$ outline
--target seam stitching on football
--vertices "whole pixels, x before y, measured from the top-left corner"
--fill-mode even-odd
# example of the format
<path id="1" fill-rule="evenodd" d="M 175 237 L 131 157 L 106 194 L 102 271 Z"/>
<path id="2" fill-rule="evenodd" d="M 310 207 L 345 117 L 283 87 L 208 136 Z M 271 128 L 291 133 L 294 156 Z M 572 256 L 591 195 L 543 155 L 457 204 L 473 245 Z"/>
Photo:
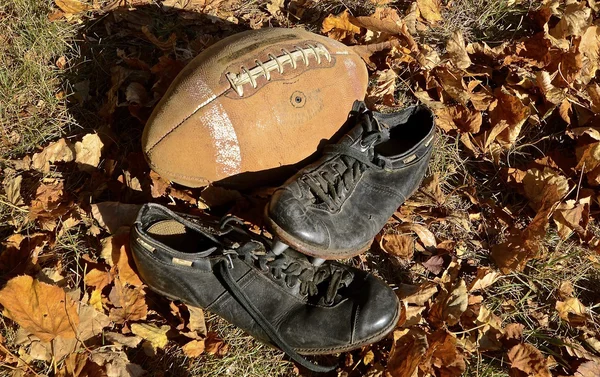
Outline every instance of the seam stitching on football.
<path id="1" fill-rule="evenodd" d="M 172 128 L 147 149 L 147 155 L 149 155 L 155 146 L 159 144 L 163 140 L 171 133 L 193 116 L 202 108 L 209 104 L 225 93 L 228 89 L 217 95 L 214 95 L 199 105 L 197 107 L 194 111 Z"/>
<path id="2" fill-rule="evenodd" d="M 263 75 L 268 82 L 271 77 L 270 72 L 276 70 L 283 75 L 285 63 L 291 65 L 293 70 L 297 68 L 297 61 L 303 61 L 305 66 L 309 66 L 309 56 L 312 55 L 316 60 L 316 64 L 321 64 L 321 56 L 324 56 L 328 62 L 331 62 L 331 53 L 326 49 L 324 45 L 317 43 L 316 45 L 310 44 L 306 44 L 307 47 L 303 48 L 295 46 L 291 52 L 286 49 L 281 49 L 282 54 L 278 56 L 272 54 L 268 54 L 269 60 L 263 62 L 255 59 L 256 65 L 251 68 L 241 67 L 241 72 L 237 74 L 229 72 L 225 75 L 231 86 L 241 98 L 244 92 L 243 86 L 248 83 L 255 89 L 258 87 L 256 80 Z"/>

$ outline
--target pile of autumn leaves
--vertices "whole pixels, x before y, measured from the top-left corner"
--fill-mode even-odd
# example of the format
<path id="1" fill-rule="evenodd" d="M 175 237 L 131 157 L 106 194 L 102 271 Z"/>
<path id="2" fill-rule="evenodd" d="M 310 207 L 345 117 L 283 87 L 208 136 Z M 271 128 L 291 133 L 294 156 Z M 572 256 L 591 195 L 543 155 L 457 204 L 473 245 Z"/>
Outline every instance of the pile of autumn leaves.
<path id="1" fill-rule="evenodd" d="M 507 272 L 523 270 L 529 260 L 543 256 L 542 240 L 551 225 L 563 239 L 573 237 L 594 250 L 600 242 L 588 228 L 591 207 L 598 201 L 595 190 L 600 184 L 600 87 L 597 76 L 600 63 L 600 27 L 592 16 L 600 11 L 594 1 L 549 1 L 529 15 L 538 31 L 532 36 L 491 47 L 483 43 L 466 43 L 461 33 L 454 33 L 447 43 L 444 54 L 414 38 L 440 22 L 444 9 L 437 0 L 416 0 L 404 15 L 380 0 L 373 16 L 355 18 L 347 12 L 325 18 L 321 32 L 350 45 L 362 56 L 373 73 L 367 99 L 371 108 L 401 108 L 395 95 L 398 82 L 405 81 L 414 96 L 435 111 L 439 128 L 460 140 L 461 146 L 472 158 L 487 161 L 498 167 L 505 181 L 528 200 L 533 216 L 525 226 L 491 201 L 481 203 L 473 190 L 460 190 L 479 211 L 494 214 L 486 225 L 497 232 L 499 242 L 490 246 L 491 255 L 499 270 L 478 266 L 476 276 L 465 276 L 459 250 L 470 247 L 461 240 L 440 240 L 426 224 L 429 211 L 412 202 L 395 215 L 405 223 L 377 237 L 381 248 L 397 258 L 410 260 L 416 250 L 443 250 L 458 257 L 449 264 L 437 256 L 422 264 L 424 271 L 439 276 L 420 284 L 399 286 L 402 314 L 390 350 L 372 346 L 345 358 L 348 371 L 362 363 L 374 374 L 381 372 L 388 376 L 460 376 L 466 369 L 469 355 L 482 351 L 505 355 L 513 376 L 549 377 L 558 364 L 525 341 L 521 324 L 506 324 L 485 305 L 485 291 Z M 47 361 L 59 376 L 139 376 L 144 370 L 129 360 L 126 351 L 140 347 L 150 357 L 169 347 L 182 347 L 184 355 L 193 358 L 206 353 L 223 356 L 228 348 L 214 333 L 207 332 L 202 310 L 171 302 L 168 309 L 148 304 L 147 291 L 135 272 L 128 249 L 128 225 L 139 206 L 116 203 L 100 203 L 88 206 L 65 189 L 65 170 L 91 175 L 91 180 L 111 175 L 109 163 L 98 169 L 107 146 L 97 134 L 87 134 L 75 142 L 62 138 L 23 160 L 8 162 L 2 187 L 14 212 L 15 234 L 3 242 L 4 253 L 0 254 L 0 272 L 9 280 L 0 292 L 3 315 L 19 325 L 9 348 L 6 339 L 0 339 L 0 362 L 13 368 L 17 376 L 41 372 L 30 365 L 36 360 Z M 555 309 L 562 320 L 580 331 L 587 348 L 567 344 L 563 347 L 572 377 L 600 376 L 600 360 L 591 351 L 600 352 L 599 336 L 588 328 L 588 309 L 574 296 L 572 287 L 564 285 Z M 563 133 L 576 146 L 571 159 L 563 153 L 550 153 L 520 169 L 504 167 L 502 161 L 522 140 L 560 120 Z M 77 262 L 84 275 L 73 275 L 52 252 L 59 237 L 76 230 L 101 238 L 97 254 L 79 256 Z M 131 188 L 150 187 L 149 200 L 167 198 L 198 207 L 204 199 L 170 186 L 153 173 L 144 179 L 124 170 L 121 181 Z M 114 112 L 120 90 L 128 95 L 136 91 L 126 79 L 131 70 L 117 65 L 103 111 Z M 440 206 L 446 198 L 435 175 L 422 188 Z M 455 221 L 465 228 L 486 220 L 482 213 L 469 213 Z M 77 7 L 78 0 L 61 0 L 61 12 L 68 12 L 67 5 Z M 284 3 L 271 0 L 268 9 L 273 12 Z M 122 61 L 131 66 L 141 65 L 124 56 Z M 31 177 L 45 176 L 32 187 Z M 241 198 L 228 192 L 224 201 Z M 25 226 L 34 221 L 37 233 Z M 422 224 L 411 222 L 417 212 Z M 160 40 L 154 41 L 158 48 L 166 47 Z M 33 194 L 24 192 L 35 186 Z"/>

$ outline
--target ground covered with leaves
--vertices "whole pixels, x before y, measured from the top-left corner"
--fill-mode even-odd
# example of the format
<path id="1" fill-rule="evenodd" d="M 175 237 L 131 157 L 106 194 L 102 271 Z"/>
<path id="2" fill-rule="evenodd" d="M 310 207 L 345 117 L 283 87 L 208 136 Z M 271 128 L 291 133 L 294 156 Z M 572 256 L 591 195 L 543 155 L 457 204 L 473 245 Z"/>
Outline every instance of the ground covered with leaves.
<path id="1" fill-rule="evenodd" d="M 394 288 L 402 302 L 402 318 L 388 339 L 352 352 L 317 359 L 325 363 L 339 361 L 338 376 L 431 376 L 596 377 L 600 375 L 600 194 L 600 4 L 595 0 L 413 0 L 272 0 L 263 2 L 247 0 L 19 0 L 0 2 L 0 102 L 2 190 L 0 194 L 0 306 L 0 376 L 224 376 L 309 375 L 276 350 L 264 346 L 212 314 L 153 294 L 138 278 L 127 245 L 129 226 L 141 203 L 158 202 L 187 213 L 236 214 L 257 231 L 262 229 L 262 210 L 273 187 L 241 192 L 214 187 L 191 190 L 172 185 L 148 169 L 140 149 L 140 135 L 152 109 L 179 71 L 198 53 L 222 38 L 244 30 L 268 27 L 302 27 L 349 44 L 365 60 L 371 76 L 366 101 L 371 109 L 387 112 L 421 102 L 434 110 L 440 132 L 427 178 L 418 192 L 394 214 L 367 253 L 346 262 L 380 276 Z"/>

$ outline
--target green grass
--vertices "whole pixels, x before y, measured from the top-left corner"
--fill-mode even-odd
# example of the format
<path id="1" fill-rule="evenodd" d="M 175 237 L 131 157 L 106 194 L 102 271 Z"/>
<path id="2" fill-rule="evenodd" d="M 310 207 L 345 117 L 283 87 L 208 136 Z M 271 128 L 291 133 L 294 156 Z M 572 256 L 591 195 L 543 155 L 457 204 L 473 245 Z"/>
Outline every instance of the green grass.
<path id="1" fill-rule="evenodd" d="M 1 130 L 0 157 L 13 157 L 32 150 L 37 146 L 57 137 L 74 125 L 67 111 L 65 98 L 61 98 L 62 86 L 60 71 L 54 63 L 63 55 L 68 60 L 76 53 L 70 42 L 77 28 L 62 21 L 50 22 L 48 15 L 52 0 L 13 0 L 0 2 L 0 28 L 2 32 L 0 38 L 0 122 Z"/>

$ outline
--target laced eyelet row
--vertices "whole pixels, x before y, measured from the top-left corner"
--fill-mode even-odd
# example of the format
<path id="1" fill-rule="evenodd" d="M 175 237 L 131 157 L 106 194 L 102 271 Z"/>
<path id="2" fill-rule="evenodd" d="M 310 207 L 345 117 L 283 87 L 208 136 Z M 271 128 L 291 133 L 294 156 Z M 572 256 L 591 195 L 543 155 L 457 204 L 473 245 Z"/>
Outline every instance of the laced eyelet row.
<path id="1" fill-rule="evenodd" d="M 264 62 L 257 60 L 254 61 L 256 65 L 249 69 L 244 66 L 240 66 L 240 73 L 237 74 L 229 72 L 225 75 L 232 88 L 240 97 L 244 95 L 243 86 L 248 83 L 255 89 L 258 87 L 257 78 L 263 76 L 267 81 L 271 80 L 271 72 L 277 70 L 279 74 L 283 74 L 285 64 L 291 65 L 292 69 L 297 69 L 300 60 L 308 67 L 310 63 L 310 54 L 314 57 L 317 64 L 322 64 L 322 56 L 324 56 L 327 62 L 331 62 L 332 58 L 328 50 L 321 44 L 316 45 L 307 44 L 305 48 L 295 46 L 291 52 L 286 49 L 281 49 L 281 55 L 277 56 L 268 53 L 269 60 Z"/>

